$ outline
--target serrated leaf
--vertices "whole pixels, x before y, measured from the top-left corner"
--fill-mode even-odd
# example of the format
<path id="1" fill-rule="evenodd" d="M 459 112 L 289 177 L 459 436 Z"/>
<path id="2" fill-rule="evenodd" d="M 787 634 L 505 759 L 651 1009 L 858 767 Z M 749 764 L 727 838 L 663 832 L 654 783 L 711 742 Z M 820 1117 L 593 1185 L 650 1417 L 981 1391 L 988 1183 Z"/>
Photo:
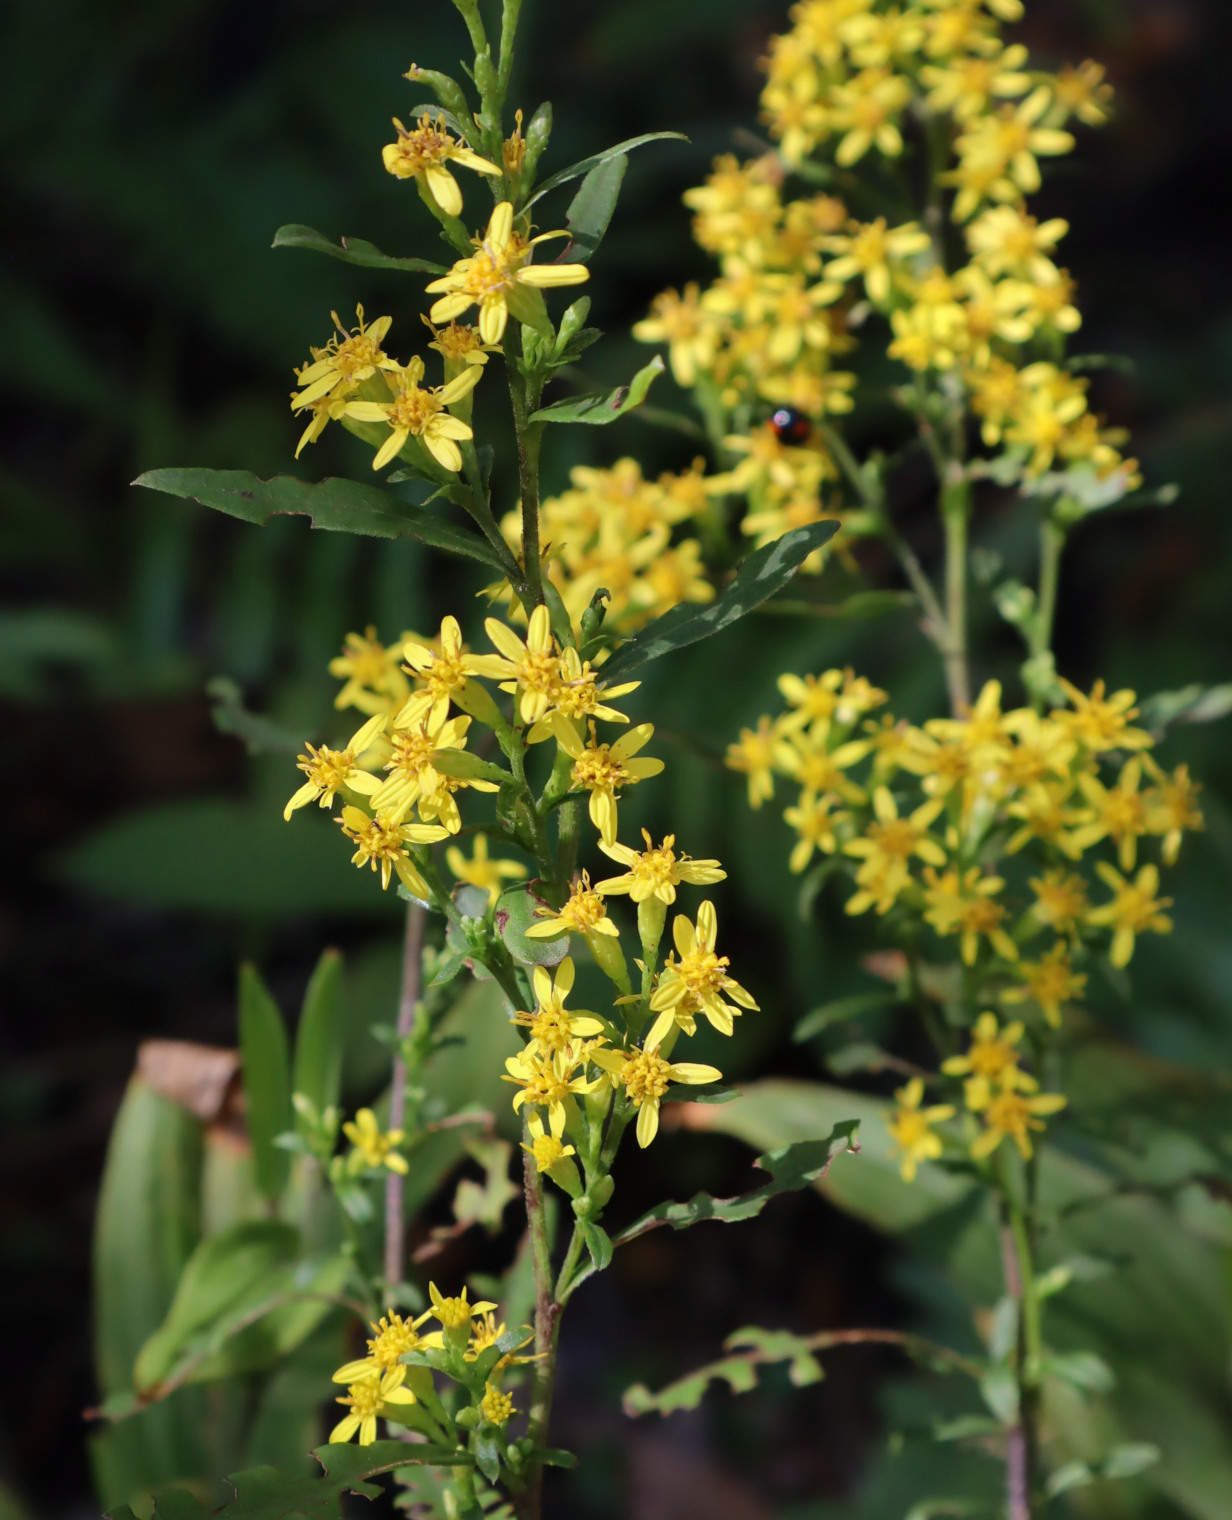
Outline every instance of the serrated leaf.
<path id="1" fill-rule="evenodd" d="M 789 580 L 804 560 L 832 536 L 838 525 L 833 522 L 818 522 L 794 530 L 749 555 L 732 582 L 711 604 L 681 604 L 651 623 L 638 636 L 619 648 L 603 668 L 604 681 L 621 679 L 641 665 L 716 634 L 761 605 Z"/>
<path id="2" fill-rule="evenodd" d="M 262 480 L 249 472 L 186 468 L 148 470 L 132 483 L 196 502 L 262 527 L 276 514 L 306 515 L 314 528 L 387 539 L 414 538 L 428 545 L 462 555 L 504 572 L 506 567 L 498 554 L 483 538 L 376 486 L 336 477 L 310 483 L 288 475 Z"/>
<path id="3" fill-rule="evenodd" d="M 342 1000 L 343 959 L 339 951 L 328 948 L 321 956 L 310 980 L 301 1009 L 295 1042 L 293 1091 L 309 1098 L 318 1114 L 339 1101 L 345 1033 Z"/>
<path id="4" fill-rule="evenodd" d="M 280 1196 L 289 1181 L 291 1154 L 274 1143 L 279 1135 L 294 1128 L 288 1043 L 283 1017 L 254 966 L 246 962 L 241 968 L 239 983 L 239 1043 L 248 1130 L 253 1149 L 254 1172 L 258 1188 L 272 1202 Z"/>
<path id="5" fill-rule="evenodd" d="M 557 262 L 564 264 L 584 261 L 596 251 L 610 223 L 628 164 L 627 155 L 616 154 L 600 163 L 586 175 L 566 214 L 566 222 L 572 239 Z"/>
<path id="6" fill-rule="evenodd" d="M 535 204 L 538 200 L 558 187 L 575 179 L 580 178 L 612 159 L 624 155 L 638 147 L 654 141 L 671 140 L 690 141 L 684 134 L 670 131 L 662 131 L 642 135 L 624 141 L 587 158 L 580 160 L 551 176 L 540 185 L 535 194 L 527 203 L 527 207 Z"/>
<path id="7" fill-rule="evenodd" d="M 884 991 L 854 995 L 829 1002 L 820 1006 L 804 1016 L 793 1029 L 792 1037 L 793 1043 L 802 1043 L 836 1023 L 857 1019 L 868 1013 L 897 1004 L 900 1000 L 895 993 Z"/>
<path id="8" fill-rule="evenodd" d="M 581 423 L 589 425 L 604 425 L 613 422 L 642 403 L 652 383 L 666 369 L 661 355 L 656 355 L 639 370 L 628 384 L 607 392 L 591 394 L 559 401 L 532 414 L 529 421 L 544 423 Z"/>
<path id="9" fill-rule="evenodd" d="M 311 227 L 299 224 L 289 224 L 277 229 L 271 247 L 297 247 L 324 254 L 347 263 L 367 267 L 427 273 L 438 275 L 446 273 L 444 266 L 417 258 L 404 258 L 386 255 L 371 243 L 359 238 L 342 238 L 340 243 L 335 243 Z"/>

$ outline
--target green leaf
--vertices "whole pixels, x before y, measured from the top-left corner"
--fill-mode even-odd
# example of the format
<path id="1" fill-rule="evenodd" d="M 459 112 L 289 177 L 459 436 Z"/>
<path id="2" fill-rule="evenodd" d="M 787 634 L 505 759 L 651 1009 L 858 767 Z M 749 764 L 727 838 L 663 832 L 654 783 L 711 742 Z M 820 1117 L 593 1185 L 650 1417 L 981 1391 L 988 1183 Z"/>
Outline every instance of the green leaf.
<path id="1" fill-rule="evenodd" d="M 818 522 L 793 530 L 750 554 L 729 586 L 710 605 L 682 604 L 649 624 L 638 636 L 621 647 L 603 668 L 604 681 L 620 679 L 643 664 L 715 634 L 741 618 L 770 598 L 790 579 L 804 559 L 832 537 L 838 526 L 836 522 Z"/>
<path id="2" fill-rule="evenodd" d="M 374 268 L 393 269 L 438 275 L 446 273 L 445 267 L 422 259 L 393 257 L 384 254 L 372 244 L 362 239 L 345 237 L 337 244 L 310 227 L 299 224 L 289 224 L 277 229 L 271 247 L 298 247 L 321 253 L 351 264 Z"/>
<path id="3" fill-rule="evenodd" d="M 603 425 L 613 422 L 642 403 L 654 379 L 665 371 L 661 355 L 656 355 L 637 372 L 629 384 L 605 393 L 597 393 L 563 400 L 541 409 L 531 415 L 530 421 L 545 423 L 584 423 L 590 425 Z"/>
<path id="4" fill-rule="evenodd" d="M 559 964 L 569 952 L 568 936 L 548 938 L 529 937 L 527 931 L 544 920 L 538 909 L 548 906 L 546 900 L 527 884 L 519 883 L 503 889 L 495 904 L 493 922 L 502 941 L 513 957 L 522 964 L 552 966 Z"/>
<path id="5" fill-rule="evenodd" d="M 1049 1356 L 1042 1364 L 1043 1372 L 1085 1392 L 1106 1393 L 1115 1386 L 1115 1377 L 1105 1361 L 1092 1351 L 1076 1351 Z"/>
<path id="6" fill-rule="evenodd" d="M 433 767 L 442 774 L 462 780 L 489 780 L 501 785 L 509 785 L 512 780 L 510 772 L 504 768 L 484 760 L 468 751 L 452 749 L 434 750 L 431 760 Z"/>
<path id="7" fill-rule="evenodd" d="M 133 484 L 191 500 L 262 527 L 274 514 L 307 515 L 313 528 L 388 539 L 414 538 L 428 545 L 477 560 L 490 567 L 505 570 L 501 558 L 483 538 L 374 485 L 336 477 L 313 483 L 283 475 L 265 481 L 248 472 L 174 467 L 144 472 Z"/>
<path id="8" fill-rule="evenodd" d="M 854 995 L 832 1001 L 815 1008 L 798 1022 L 791 1036 L 794 1043 L 802 1043 L 836 1023 L 857 1019 L 868 1013 L 897 1004 L 900 1000 L 894 992 L 880 991 Z"/>
<path id="9" fill-rule="evenodd" d="M 370 1479 L 411 1465 L 472 1466 L 470 1453 L 425 1444 L 388 1440 L 365 1445 L 339 1444 L 319 1446 L 312 1453 L 323 1470 L 319 1477 L 294 1477 L 267 1466 L 230 1475 L 227 1480 L 235 1496 L 212 1514 L 226 1516 L 226 1520 L 332 1520 L 342 1520 L 342 1496 L 350 1492 L 372 1499 L 383 1491 Z M 204 1520 L 207 1512 L 199 1500 L 184 1490 L 163 1490 L 154 1499 L 154 1520 Z M 136 1520 L 130 1507 L 125 1505 L 109 1509 L 105 1520 Z"/>
<path id="10" fill-rule="evenodd" d="M 250 712 L 244 707 L 242 689 L 233 679 L 219 675 L 208 681 L 205 688 L 206 694 L 213 699 L 211 717 L 217 731 L 240 738 L 249 754 L 283 753 L 296 754 L 302 749 L 304 738 L 282 728 L 265 716 Z"/>
<path id="11" fill-rule="evenodd" d="M 1095 1481 L 1095 1475 L 1087 1463 L 1080 1460 L 1072 1460 L 1049 1474 L 1044 1490 L 1051 1499 L 1075 1488 L 1089 1485 Z"/>
<path id="12" fill-rule="evenodd" d="M 698 1369 L 654 1394 L 641 1383 L 627 1389 L 622 1401 L 626 1414 L 636 1416 L 654 1411 L 665 1415 L 679 1410 L 697 1408 L 711 1382 L 726 1382 L 733 1393 L 747 1392 L 757 1386 L 759 1365 L 789 1362 L 789 1378 L 795 1387 L 803 1387 L 821 1380 L 825 1374 L 808 1341 L 787 1331 L 774 1331 L 752 1326 L 736 1332 L 724 1342 L 724 1350 L 736 1353 Z"/>
<path id="13" fill-rule="evenodd" d="M 1163 1453 L 1159 1447 L 1150 1443 L 1127 1443 L 1115 1447 L 1100 1465 L 1100 1475 L 1107 1480 L 1120 1480 L 1136 1476 L 1161 1461 Z"/>
<path id="14" fill-rule="evenodd" d="M 855 620 L 866 620 L 913 608 L 918 603 L 915 594 L 909 591 L 871 590 L 852 594 L 842 602 L 829 604 L 798 600 L 777 600 L 768 602 L 760 609 L 763 614 Z"/>
<path id="15" fill-rule="evenodd" d="M 578 161 L 553 175 L 541 183 L 535 194 L 527 203 L 528 207 L 561 185 L 586 175 L 611 159 L 624 155 L 638 147 L 654 141 L 671 140 L 690 141 L 685 135 L 677 132 L 665 131 L 646 134 L 626 140 L 588 158 Z"/>
<path id="16" fill-rule="evenodd" d="M 1180 689 L 1157 693 L 1142 701 L 1140 709 L 1140 722 L 1157 737 L 1161 737 L 1170 725 L 1178 723 L 1202 723 L 1216 721 L 1232 713 L 1232 683 L 1207 687 L 1194 683 Z"/>
<path id="17" fill-rule="evenodd" d="M 569 1470 L 577 1469 L 578 1459 L 575 1454 L 567 1450 L 559 1448 L 548 1448 L 540 1454 L 544 1465 Z"/>
<path id="18" fill-rule="evenodd" d="M 339 1101 L 342 1064 L 345 1041 L 345 1027 L 342 1002 L 342 955 L 337 949 L 327 949 L 321 956 L 307 988 L 300 1014 L 295 1043 L 293 1091 L 309 1098 L 318 1114 Z"/>
<path id="19" fill-rule="evenodd" d="M 505 1453 L 506 1445 L 497 1427 L 489 1423 L 480 1426 L 476 1433 L 475 1452 L 475 1464 L 488 1481 L 495 1483 L 499 1477 L 502 1457 Z"/>
<path id="20" fill-rule="evenodd" d="M 573 1280 L 575 1284 L 592 1271 L 604 1271 L 610 1264 L 613 1252 L 613 1242 L 605 1230 L 598 1224 L 591 1220 L 578 1220 L 578 1226 L 591 1258 L 592 1266 Z"/>
<path id="21" fill-rule="evenodd" d="M 254 966 L 247 963 L 241 966 L 239 984 L 239 1044 L 249 1134 L 253 1148 L 254 1171 L 258 1188 L 271 1202 L 280 1197 L 289 1180 L 291 1154 L 274 1143 L 279 1135 L 294 1128 L 287 1034 L 281 1013 Z"/>
<path id="22" fill-rule="evenodd" d="M 247 1299 L 270 1275 L 273 1270 L 292 1261 L 299 1246 L 298 1232 L 290 1226 L 273 1220 L 243 1222 L 201 1242 L 185 1266 L 173 1302 L 161 1326 L 143 1345 L 133 1372 L 134 1385 L 144 1394 L 152 1393 L 165 1378 L 185 1345 L 221 1318 L 234 1305 Z"/>
<path id="23" fill-rule="evenodd" d="M 628 164 L 627 155 L 618 154 L 607 159 L 588 173 L 565 214 L 572 239 L 557 262 L 564 264 L 584 261 L 596 251 L 611 221 Z"/>

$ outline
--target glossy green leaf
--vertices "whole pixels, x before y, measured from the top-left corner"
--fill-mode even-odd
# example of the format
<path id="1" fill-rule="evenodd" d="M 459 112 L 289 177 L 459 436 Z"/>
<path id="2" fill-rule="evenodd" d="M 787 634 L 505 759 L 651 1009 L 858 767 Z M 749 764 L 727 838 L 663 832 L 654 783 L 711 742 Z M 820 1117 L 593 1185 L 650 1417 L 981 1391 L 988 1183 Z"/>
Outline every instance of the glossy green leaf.
<path id="1" fill-rule="evenodd" d="M 639 146 L 655 141 L 671 140 L 690 141 L 684 134 L 668 131 L 645 134 L 623 141 L 601 152 L 579 161 L 559 171 L 541 183 L 535 194 L 527 203 L 528 207 L 558 187 L 573 180 L 584 176 L 608 161 L 628 153 Z"/>
<path id="2" fill-rule="evenodd" d="M 565 219 L 572 238 L 558 262 L 564 264 L 584 261 L 594 254 L 603 238 L 612 218 L 628 163 L 627 155 L 617 154 L 597 166 L 588 173 L 570 205 Z"/>
<path id="3" fill-rule="evenodd" d="M 467 557 L 496 569 L 504 569 L 500 556 L 482 537 L 374 485 L 332 477 L 315 483 L 283 475 L 264 481 L 249 472 L 187 468 L 146 471 L 133 484 L 194 501 L 261 527 L 274 515 L 306 515 L 315 529 L 389 539 L 414 538 L 430 546 Z"/>
<path id="4" fill-rule="evenodd" d="M 437 275 L 445 273 L 445 267 L 419 258 L 403 258 L 386 255 L 372 244 L 362 239 L 343 237 L 339 243 L 335 243 L 312 228 L 301 224 L 289 224 L 281 227 L 276 232 L 271 246 L 302 248 L 321 253 L 345 262 L 366 267 L 426 273 Z"/>
<path id="5" fill-rule="evenodd" d="M 247 963 L 241 967 L 239 982 L 239 1043 L 248 1130 L 253 1149 L 254 1172 L 259 1190 L 272 1202 L 280 1197 L 288 1182 L 292 1155 L 274 1143 L 279 1135 L 294 1128 L 288 1043 L 283 1017 L 255 967 Z"/>
<path id="6" fill-rule="evenodd" d="M 161 1326 L 144 1344 L 134 1366 L 133 1380 L 139 1391 L 150 1392 L 165 1379 L 179 1354 L 192 1339 L 211 1326 L 237 1304 L 245 1301 L 277 1268 L 290 1262 L 298 1249 L 298 1232 L 290 1226 L 274 1220 L 246 1221 L 201 1242 L 184 1268 L 173 1302 Z"/>
<path id="7" fill-rule="evenodd" d="M 827 542 L 839 526 L 833 522 L 819 522 L 793 530 L 748 556 L 732 583 L 709 605 L 681 604 L 648 625 L 638 636 L 621 647 L 603 668 L 604 680 L 622 679 L 643 664 L 718 633 L 752 611 L 785 585 L 808 555 Z"/>
<path id="8" fill-rule="evenodd" d="M 637 372 L 629 384 L 605 393 L 596 393 L 559 401 L 532 414 L 530 421 L 545 423 L 581 423 L 589 425 L 603 425 L 613 422 L 641 404 L 654 380 L 665 371 L 662 356 L 656 355 Z"/>
<path id="9" fill-rule="evenodd" d="M 475 1448 L 475 1465 L 489 1482 L 496 1482 L 500 1473 L 501 1461 L 506 1449 L 506 1444 L 500 1433 L 499 1428 L 488 1423 L 479 1427 L 476 1433 Z"/>
<path id="10" fill-rule="evenodd" d="M 456 1467 L 473 1465 L 471 1456 L 465 1450 L 452 1450 L 427 1444 L 385 1440 L 368 1445 L 336 1444 L 317 1447 L 312 1453 L 323 1469 L 319 1477 L 293 1477 L 268 1466 L 230 1475 L 226 1481 L 234 1495 L 221 1508 L 207 1511 L 199 1499 L 184 1490 L 165 1490 L 154 1497 L 154 1520 L 204 1520 L 208 1512 L 232 1520 L 342 1520 L 342 1496 L 350 1492 L 370 1499 L 380 1497 L 381 1488 L 369 1480 L 401 1467 L 428 1464 Z M 136 1520 L 131 1508 L 126 1504 L 107 1510 L 107 1520 Z"/>
<path id="11" fill-rule="evenodd" d="M 342 998 L 342 956 L 336 949 L 327 949 L 322 955 L 309 982 L 301 1009 L 295 1042 L 293 1091 L 309 1098 L 318 1114 L 339 1101 L 345 1030 Z"/>
<path id="12" fill-rule="evenodd" d="M 857 1019 L 868 1013 L 896 1004 L 900 999 L 891 991 L 880 991 L 854 995 L 832 1001 L 813 1009 L 798 1022 L 792 1033 L 793 1042 L 802 1043 L 836 1023 Z"/>

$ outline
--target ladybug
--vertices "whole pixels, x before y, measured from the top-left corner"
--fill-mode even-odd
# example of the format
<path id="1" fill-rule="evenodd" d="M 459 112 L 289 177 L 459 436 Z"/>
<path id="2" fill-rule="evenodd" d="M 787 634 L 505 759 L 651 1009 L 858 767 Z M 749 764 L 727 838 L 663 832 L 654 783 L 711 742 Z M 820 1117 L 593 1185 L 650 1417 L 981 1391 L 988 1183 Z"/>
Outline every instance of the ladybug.
<path id="1" fill-rule="evenodd" d="M 799 411 L 790 407 L 780 407 L 772 414 L 770 425 L 775 437 L 782 443 L 800 446 L 805 444 L 811 435 L 812 425 L 809 418 Z"/>

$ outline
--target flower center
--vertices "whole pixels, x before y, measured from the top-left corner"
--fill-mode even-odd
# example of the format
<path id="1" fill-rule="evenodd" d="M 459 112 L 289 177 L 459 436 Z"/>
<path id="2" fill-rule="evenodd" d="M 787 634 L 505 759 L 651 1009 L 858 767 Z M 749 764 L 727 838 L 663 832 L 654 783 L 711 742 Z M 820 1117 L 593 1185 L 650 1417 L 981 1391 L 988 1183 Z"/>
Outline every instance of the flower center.
<path id="1" fill-rule="evenodd" d="M 619 1080 L 626 1090 L 631 1101 L 639 1108 L 645 1100 L 660 1098 L 668 1089 L 671 1069 L 669 1063 L 651 1052 L 642 1051 L 638 1053 L 625 1062 L 621 1070 Z"/>

